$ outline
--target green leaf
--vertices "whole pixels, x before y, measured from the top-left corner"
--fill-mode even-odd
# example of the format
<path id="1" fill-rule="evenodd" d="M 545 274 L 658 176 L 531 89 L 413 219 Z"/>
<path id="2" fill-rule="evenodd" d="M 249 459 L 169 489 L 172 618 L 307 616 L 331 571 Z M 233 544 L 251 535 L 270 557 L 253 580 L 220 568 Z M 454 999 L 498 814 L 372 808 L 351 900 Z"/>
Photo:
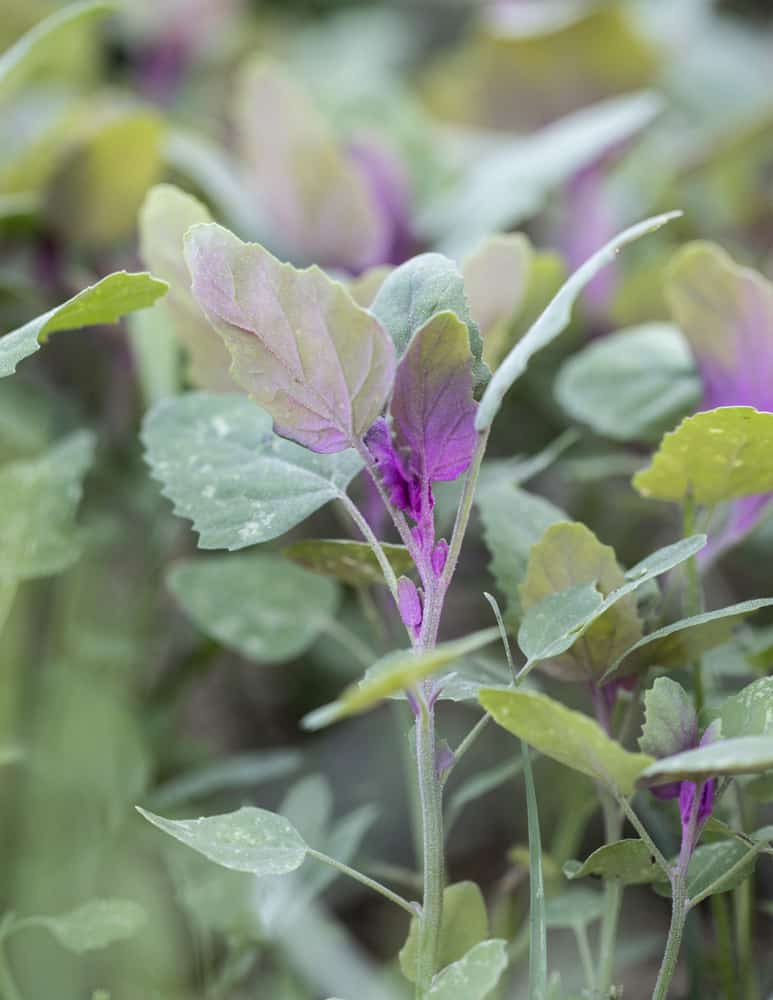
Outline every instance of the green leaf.
<path id="1" fill-rule="evenodd" d="M 721 730 L 723 738 L 731 738 L 745 736 L 773 736 L 773 677 L 763 677 L 753 682 L 725 701 L 720 710 Z"/>
<path id="2" fill-rule="evenodd" d="M 383 574 L 373 551 L 367 543 L 334 539 L 302 539 L 282 549 L 282 554 L 287 558 L 313 572 L 334 577 L 351 586 L 358 587 L 373 585 L 385 585 Z M 409 574 L 414 568 L 413 560 L 405 546 L 386 543 L 382 543 L 383 550 L 397 577 Z"/>
<path id="3" fill-rule="evenodd" d="M 734 626 L 742 619 L 762 608 L 773 605 L 773 599 L 755 599 L 674 622 L 645 636 L 616 660 L 605 676 L 605 680 L 615 675 L 641 671 L 650 666 L 679 667 L 694 661 L 708 650 L 723 643 L 730 635 Z"/>
<path id="4" fill-rule="evenodd" d="M 572 887 L 559 895 L 549 898 L 546 904 L 546 922 L 548 927 L 554 929 L 572 929 L 585 926 L 602 918 L 605 910 L 605 902 L 603 893 L 581 887 Z"/>
<path id="5" fill-rule="evenodd" d="M 698 720 L 692 699 L 681 685 L 667 677 L 659 677 L 644 694 L 644 708 L 645 718 L 639 743 L 640 750 L 656 758 L 668 757 L 696 745 L 698 738 Z"/>
<path id="6" fill-rule="evenodd" d="M 73 952 L 80 954 L 103 948 L 113 943 L 131 938 L 146 924 L 146 914 L 142 907 L 134 901 L 119 899 L 95 899 L 67 913 L 54 916 L 32 917 L 31 921 L 49 930 L 62 946 Z"/>
<path id="7" fill-rule="evenodd" d="M 649 219 L 626 230 L 591 257 L 569 278 L 522 339 L 515 346 L 494 374 L 483 395 L 476 419 L 476 429 L 481 432 L 491 425 L 508 391 L 525 370 L 531 357 L 557 337 L 569 324 L 574 303 L 581 292 L 603 267 L 612 261 L 620 249 L 639 238 L 656 230 L 680 214 L 672 212 Z"/>
<path id="8" fill-rule="evenodd" d="M 259 876 L 287 874 L 300 867 L 306 857 L 307 846 L 290 822 L 282 816 L 254 807 L 243 807 L 229 814 L 188 820 L 169 820 L 137 807 L 143 817 L 164 832 L 223 867 Z"/>
<path id="9" fill-rule="evenodd" d="M 193 521 L 202 548 L 225 548 L 232 550 L 273 539 L 290 530 L 329 501 L 341 497 L 352 478 L 361 470 L 362 462 L 353 451 L 321 456 L 272 433 L 270 416 L 246 398 L 234 394 L 220 395 L 196 392 L 158 404 L 144 419 L 142 438 L 153 476 L 163 484 L 163 493 L 174 503 L 176 513 Z"/>
<path id="10" fill-rule="evenodd" d="M 231 376 L 271 414 L 277 432 L 321 453 L 339 452 L 358 444 L 379 414 L 391 389 L 395 371 L 395 350 L 392 342 L 373 314 L 357 305 L 343 286 L 315 266 L 302 271 L 280 261 L 257 243 L 244 243 L 222 226 L 210 223 L 193 226 L 185 236 L 185 257 L 192 280 L 192 294 L 226 344 L 232 358 Z"/>
<path id="11" fill-rule="evenodd" d="M 603 596 L 597 589 L 594 581 L 575 585 L 558 593 L 548 595 L 527 610 L 518 632 L 518 643 L 527 660 L 527 665 L 534 662 L 553 659 L 565 651 L 569 640 L 588 622 L 603 602 Z M 567 680 L 567 674 L 562 671 L 562 677 Z"/>
<path id="12" fill-rule="evenodd" d="M 76 512 L 82 496 L 82 480 L 93 460 L 95 440 L 90 432 L 80 431 L 71 435 L 36 459 L 8 463 L 0 468 L 0 495 L 3 499 L 3 515 L 0 521 L 0 580 L 24 580 L 58 573 L 74 562 L 80 555 L 81 541 L 75 522 Z"/>
<path id="13" fill-rule="evenodd" d="M 437 965 L 442 969 L 465 956 L 474 946 L 487 939 L 489 932 L 488 914 L 481 891 L 476 883 L 466 881 L 447 886 L 443 893 L 443 913 L 438 946 Z M 416 961 L 420 927 L 418 918 L 412 918 L 408 938 L 399 953 L 400 966 L 408 981 L 415 982 L 416 975 Z"/>
<path id="14" fill-rule="evenodd" d="M 0 377 L 11 375 L 19 362 L 38 351 L 50 334 L 62 330 L 72 330 L 87 326 L 115 323 L 123 315 L 150 306 L 167 291 L 167 284 L 146 273 L 129 273 L 121 271 L 109 275 L 59 306 L 32 320 L 16 330 L 0 338 Z"/>
<path id="15" fill-rule="evenodd" d="M 520 690 L 491 689 L 481 689 L 479 701 L 498 724 L 542 753 L 573 769 L 589 775 L 625 795 L 632 793 L 637 778 L 650 765 L 655 763 L 649 755 L 628 752 L 621 745 L 609 738 L 595 721 L 587 716 L 572 710 L 542 694 Z"/>
<path id="16" fill-rule="evenodd" d="M 422 651 L 407 649 L 394 651 L 379 659 L 367 672 L 362 680 L 346 688 L 337 700 L 314 711 L 305 717 L 302 724 L 307 729 L 314 730 L 322 728 L 345 717 L 366 711 L 393 693 L 407 689 L 453 662 L 499 639 L 498 628 L 489 628 L 472 634 L 464 638 L 440 643 L 433 649 Z"/>
<path id="17" fill-rule="evenodd" d="M 734 839 L 698 846 L 689 863 L 687 877 L 687 893 L 690 900 L 699 895 L 714 895 L 732 890 L 753 874 L 756 862 L 757 852 L 738 840 Z M 746 856 L 749 859 L 732 873 L 731 869 Z"/>
<path id="18" fill-rule="evenodd" d="M 206 635 L 251 660 L 265 664 L 281 663 L 294 658 L 307 649 L 335 616 L 339 598 L 338 588 L 333 582 L 294 565 L 280 556 L 261 553 L 190 559 L 176 564 L 167 576 L 167 585 L 190 618 Z"/>
<path id="19" fill-rule="evenodd" d="M 102 18 L 116 10 L 117 4 L 109 2 L 87 2 L 72 4 L 58 10 L 34 26 L 0 56 L 0 99 L 7 100 L 11 94 L 48 65 L 53 51 L 71 43 L 71 33 L 92 21 Z"/>
<path id="20" fill-rule="evenodd" d="M 703 411 L 685 419 L 675 430 L 665 435 L 649 466 L 634 476 L 632 485 L 643 497 L 683 503 L 689 496 L 698 504 L 711 505 L 738 497 L 773 490 L 773 413 L 760 412 L 752 407 L 732 406 Z"/>
<path id="21" fill-rule="evenodd" d="M 168 809 L 227 791 L 249 789 L 258 784 L 287 776 L 298 769 L 302 760 L 301 753 L 290 750 L 267 750 L 257 752 L 230 755 L 189 771 L 158 786 L 152 791 L 151 802 L 154 808 Z"/>
<path id="22" fill-rule="evenodd" d="M 676 328 L 664 323 L 652 323 L 617 332 L 591 343 L 563 365 L 556 379 L 555 390 L 557 401 L 573 419 L 586 424 L 597 434 L 619 441 L 657 441 L 677 420 L 693 410 L 699 401 L 701 389 L 688 346 Z"/>
<path id="23" fill-rule="evenodd" d="M 715 743 L 679 753 L 671 757 L 651 763 L 640 775 L 637 784 L 642 787 L 687 780 L 695 782 L 704 781 L 716 776 L 757 773 L 773 769 L 773 737 L 747 736 L 728 739 L 721 739 Z"/>
<path id="24" fill-rule="evenodd" d="M 646 884 L 666 879 L 666 874 L 656 862 L 645 843 L 638 839 L 625 839 L 603 846 L 594 851 L 584 862 L 572 860 L 566 862 L 563 868 L 564 874 L 571 880 L 591 876 L 619 880 L 625 885 Z"/>
<path id="25" fill-rule="evenodd" d="M 433 980 L 432 984 L 426 995 L 426 1000 L 484 1000 L 497 985 L 507 965 L 507 946 L 505 940 L 493 939 L 476 944 L 464 957 L 441 971 Z"/>

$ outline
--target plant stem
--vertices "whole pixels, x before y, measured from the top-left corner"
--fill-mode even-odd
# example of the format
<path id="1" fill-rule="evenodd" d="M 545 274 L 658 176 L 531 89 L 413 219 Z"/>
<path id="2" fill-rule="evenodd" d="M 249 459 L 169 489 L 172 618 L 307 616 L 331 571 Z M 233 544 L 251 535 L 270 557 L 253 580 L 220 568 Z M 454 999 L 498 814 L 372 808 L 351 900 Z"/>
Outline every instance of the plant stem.
<path id="1" fill-rule="evenodd" d="M 623 795 L 617 795 L 617 800 L 629 821 L 635 829 L 652 854 L 656 861 L 662 869 L 665 875 L 668 875 L 669 869 L 669 865 L 662 853 L 649 834 L 628 800 Z"/>
<path id="2" fill-rule="evenodd" d="M 696 557 L 692 555 L 686 564 L 686 588 L 684 598 L 684 609 L 687 616 L 693 616 L 699 614 L 703 609 L 703 601 L 700 577 Z M 702 673 L 702 661 L 699 656 L 693 663 L 692 667 L 694 692 L 696 711 L 699 712 L 704 708 L 705 696 Z M 695 533 L 695 503 L 692 497 L 688 495 L 684 502 L 683 509 L 683 537 L 688 537 Z"/>
<path id="3" fill-rule="evenodd" d="M 574 926 L 574 931 L 579 954 L 585 977 L 587 990 L 589 994 L 593 992 L 595 974 L 592 956 L 585 924 L 580 923 Z"/>
<path id="4" fill-rule="evenodd" d="M 382 546 L 364 516 L 356 505 L 346 493 L 342 493 L 340 499 L 349 514 L 373 552 L 378 561 L 388 587 L 393 597 L 397 601 L 397 579 Z"/>
<path id="5" fill-rule="evenodd" d="M 601 997 L 606 996 L 612 983 L 614 972 L 614 963 L 617 932 L 622 903 L 623 887 L 619 880 L 608 880 L 605 885 L 605 910 L 602 922 L 596 988 Z M 619 839 L 622 826 L 622 820 L 615 807 L 615 802 L 610 792 L 603 786 L 598 786 L 604 814 L 606 844 L 612 843 Z"/>
<path id="6" fill-rule="evenodd" d="M 737 1000 L 735 972 L 729 922 L 724 895 L 718 894 L 711 897 L 711 909 L 716 937 L 717 962 L 722 990 L 725 1000 Z"/>
<path id="7" fill-rule="evenodd" d="M 443 593 L 447 589 L 455 571 L 472 508 L 476 486 L 489 437 L 489 428 L 478 435 L 478 439 L 472 461 L 467 473 L 457 512 L 449 546 L 448 555 L 442 576 L 441 585 Z"/>
<path id="8" fill-rule="evenodd" d="M 521 746 L 526 793 L 530 871 L 530 915 L 529 988 L 529 1000 L 546 1000 L 548 987 L 547 964 L 547 943 L 545 909 L 545 895 L 540 826 L 535 785 L 529 747 L 525 741 L 521 741 Z"/>
<path id="9" fill-rule="evenodd" d="M 403 909 L 413 917 L 416 917 L 416 908 L 407 900 L 374 879 L 327 855 L 312 848 L 307 848 L 307 854 L 319 861 L 324 863 L 373 890 Z"/>

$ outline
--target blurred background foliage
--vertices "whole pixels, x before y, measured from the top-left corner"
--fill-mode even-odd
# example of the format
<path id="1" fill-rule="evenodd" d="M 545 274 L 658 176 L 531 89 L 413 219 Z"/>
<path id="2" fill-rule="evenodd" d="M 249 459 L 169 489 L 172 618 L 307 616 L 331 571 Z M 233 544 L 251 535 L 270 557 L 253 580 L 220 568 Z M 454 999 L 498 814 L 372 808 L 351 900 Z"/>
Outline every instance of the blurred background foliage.
<path id="1" fill-rule="evenodd" d="M 491 232 L 521 230 L 538 250 L 525 266 L 522 297 L 497 330 L 503 350 L 521 334 L 567 273 L 623 226 L 660 210 L 682 208 L 684 218 L 632 248 L 588 289 L 569 333 L 537 359 L 495 426 L 493 456 L 534 455 L 572 423 L 551 392 L 561 360 L 596 336 L 669 316 L 662 292 L 664 271 L 677 245 L 693 237 L 717 240 L 740 262 L 773 274 L 773 11 L 764 0 L 469 2 L 458 0 L 372 4 L 326 0 L 136 0 L 113 9 L 90 8 L 42 40 L 18 73 L 0 58 L 0 318 L 7 332 L 113 270 L 141 268 L 136 219 L 150 186 L 168 180 L 199 197 L 216 219 L 299 263 L 314 261 L 367 284 L 369 267 L 398 263 L 412 253 L 435 248 L 461 260 Z M 397 640 L 377 587 L 299 584 L 274 620 L 280 657 L 201 630 L 167 574 L 195 552 L 195 535 L 171 511 L 142 461 L 138 427 L 149 404 L 185 389 L 189 378 L 166 306 L 135 315 L 125 325 L 60 335 L 0 386 L 0 447 L 4 541 L 15 558 L 0 557 L 3 623 L 0 744 L 15 749 L 0 771 L 0 897 L 4 909 L 21 915 L 62 913 L 96 897 L 123 896 L 142 905 L 147 921 L 133 937 L 92 954 L 74 955 L 41 928 L 18 932 L 6 947 L 23 1000 L 251 998 L 314 1000 L 334 994 L 357 1000 L 405 995 L 393 957 L 405 936 L 404 919 L 352 885 L 322 883 L 312 870 L 275 886 L 210 868 L 149 828 L 133 813 L 136 802 L 192 815 L 254 803 L 284 810 L 312 843 L 328 843 L 410 886 L 416 867 L 405 720 L 400 703 L 313 737 L 300 732 L 297 722 Z M 495 929 L 514 939 L 512 984 L 525 976 L 523 922 L 529 899 L 522 795 L 508 737 L 491 732 L 470 757 L 449 793 L 455 821 L 449 849 L 452 878 L 480 880 L 492 905 Z M 679 532 L 669 511 L 639 499 L 628 483 L 645 450 L 584 432 L 562 461 L 539 473 L 528 487 L 593 526 L 629 565 Z M 599 839 L 588 786 L 575 775 L 540 760 L 538 774 L 549 872 Z M 764 525 L 713 568 L 707 583 L 717 602 L 769 595 L 773 532 Z M 446 616 L 448 636 L 490 623 L 481 591 L 493 589 L 480 523 L 474 524 Z M 661 902 L 634 890 L 625 915 L 619 967 L 650 966 L 659 956 L 667 913 Z M 50 0 L 0 0 L 0 48 L 10 52 L 25 32 L 63 7 Z M 710 683 L 721 688 L 728 672 L 749 670 L 748 648 L 767 669 L 765 630 L 711 659 Z M 469 775 L 496 766 L 500 791 L 464 811 Z M 341 537 L 336 511 L 325 509 L 273 550 L 304 536 Z M 233 609 L 259 607 L 273 587 L 269 577 L 233 588 Z M 474 715 L 460 702 L 442 708 L 445 732 L 463 734 Z M 57 558 L 38 560 L 12 546 L 31 534 Z M 558 932 L 553 953 L 571 985 L 573 952 Z M 770 917 L 760 913 L 756 934 L 770 939 Z M 41 503 L 31 504 L 29 483 L 39 484 Z"/>

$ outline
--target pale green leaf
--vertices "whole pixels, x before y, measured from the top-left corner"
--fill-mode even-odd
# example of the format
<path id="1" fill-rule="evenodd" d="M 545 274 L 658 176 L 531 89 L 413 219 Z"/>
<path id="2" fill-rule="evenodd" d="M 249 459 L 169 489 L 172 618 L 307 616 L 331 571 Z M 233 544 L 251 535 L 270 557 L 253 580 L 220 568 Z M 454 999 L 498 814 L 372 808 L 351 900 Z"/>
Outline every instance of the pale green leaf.
<path id="1" fill-rule="evenodd" d="M 518 631 L 518 644 L 529 663 L 552 659 L 565 652 L 568 642 L 594 615 L 604 600 L 593 581 L 575 585 L 540 600 L 527 610 Z"/>
<path id="2" fill-rule="evenodd" d="M 20 361 L 35 353 L 51 333 L 62 330 L 72 330 L 87 326 L 116 323 L 124 314 L 149 307 L 167 291 L 167 284 L 146 273 L 129 273 L 121 271 L 109 275 L 48 312 L 34 319 L 0 339 L 0 377 L 12 374 Z"/>
<path id="3" fill-rule="evenodd" d="M 362 462 L 353 451 L 330 455 L 319 455 L 272 433 L 270 416 L 250 400 L 235 394 L 191 393 L 177 399 L 161 402 L 145 417 L 142 436 L 152 475 L 163 484 L 163 493 L 174 503 L 176 513 L 193 521 L 202 548 L 225 548 L 233 550 L 278 537 L 297 525 L 329 501 L 341 497 L 352 478 L 361 470 Z"/>
<path id="4" fill-rule="evenodd" d="M 547 900 L 545 911 L 545 917 L 548 928 L 559 929 L 571 929 L 584 926 L 601 919 L 605 910 L 605 901 L 603 893 L 581 887 L 572 887 Z"/>
<path id="5" fill-rule="evenodd" d="M 354 715 L 368 710 L 392 694 L 409 688 L 457 660 L 499 639 L 498 628 L 489 628 L 460 639 L 440 643 L 432 649 L 417 651 L 410 649 L 397 650 L 384 656 L 371 667 L 361 681 L 346 688 L 337 700 L 310 713 L 303 721 L 304 727 L 312 730 L 321 728 L 350 715 Z"/>
<path id="6" fill-rule="evenodd" d="M 146 923 L 146 914 L 142 907 L 134 901 L 119 899 L 95 899 L 67 913 L 54 916 L 36 917 L 31 918 L 35 923 L 46 927 L 63 947 L 78 954 L 100 949 L 113 943 L 133 937 Z"/>
<path id="7" fill-rule="evenodd" d="M 773 413 L 761 412 L 747 406 L 731 406 L 701 412 L 687 418 L 673 431 L 665 435 L 649 466 L 635 475 L 633 481 L 634 488 L 644 497 L 683 503 L 689 496 L 699 504 L 710 505 L 748 495 L 773 490 Z"/>
<path id="8" fill-rule="evenodd" d="M 641 787 L 645 787 L 685 780 L 696 782 L 704 781 L 716 776 L 757 773 L 773 769 L 773 736 L 745 736 L 728 739 L 722 739 L 712 744 L 685 751 L 652 763 L 640 774 L 637 784 Z"/>
<path id="9" fill-rule="evenodd" d="M 663 880 L 667 877 L 650 852 L 646 844 L 640 839 L 624 839 L 598 848 L 583 862 L 572 860 L 565 863 L 563 869 L 565 876 L 571 880 L 591 876 L 619 880 L 625 885 L 645 884 Z"/>
<path id="10" fill-rule="evenodd" d="M 372 548 L 366 543 L 348 540 L 328 539 L 302 539 L 282 549 L 282 554 L 299 565 L 314 572 L 334 577 L 351 586 L 358 587 L 376 584 L 385 585 L 383 573 Z M 414 564 L 411 556 L 405 546 L 386 543 L 382 543 L 383 550 L 397 577 L 407 575 L 413 570 Z"/>
<path id="11" fill-rule="evenodd" d="M 528 290 L 534 252 L 528 237 L 521 233 L 489 235 L 465 259 L 462 264 L 464 287 L 469 304 L 470 313 L 477 325 L 484 342 L 484 353 L 487 353 L 487 340 L 492 337 L 495 341 L 507 335 L 508 328 L 521 308 Z"/>
<path id="12" fill-rule="evenodd" d="M 766 736 L 773 737 L 773 677 L 763 677 L 753 682 L 725 701 L 720 711 L 722 737 L 729 738 L 748 736 Z"/>
<path id="13" fill-rule="evenodd" d="M 656 758 L 668 757 L 696 745 L 698 740 L 698 721 L 693 701 L 681 685 L 667 677 L 659 677 L 644 694 L 644 710 L 645 716 L 639 746 L 642 751 Z"/>
<path id="14" fill-rule="evenodd" d="M 290 822 L 282 816 L 254 807 L 243 807 L 229 814 L 188 820 L 173 820 L 164 818 L 137 807 L 142 816 L 161 830 L 223 867 L 260 876 L 286 874 L 300 867 L 306 857 L 307 846 Z"/>
<path id="15" fill-rule="evenodd" d="M 304 651 L 335 617 L 339 596 L 335 583 L 300 567 L 274 554 L 247 554 L 191 559 L 177 563 L 168 574 L 167 585 L 185 611 L 202 632 L 225 646 L 258 663 L 280 663 L 294 658 Z"/>
<path id="16" fill-rule="evenodd" d="M 628 752 L 619 744 L 610 738 L 594 720 L 539 693 L 520 690 L 484 689 L 480 691 L 480 702 L 498 724 L 542 753 L 573 769 L 586 774 L 617 790 L 624 795 L 632 793 L 637 778 L 654 760 L 646 754 Z"/>
<path id="17" fill-rule="evenodd" d="M 438 946 L 437 966 L 442 969 L 465 956 L 474 946 L 487 939 L 489 932 L 489 923 L 485 903 L 480 889 L 476 883 L 466 881 L 447 886 L 443 893 L 443 913 Z M 415 982 L 417 951 L 420 931 L 418 918 L 412 918 L 408 936 L 399 954 L 400 967 L 409 982 Z"/>
<path id="18" fill-rule="evenodd" d="M 507 943 L 503 940 L 493 939 L 476 944 L 464 957 L 441 971 L 433 980 L 432 984 L 426 995 L 426 1000 L 484 1000 L 497 985 L 507 965 Z"/>
<path id="19" fill-rule="evenodd" d="M 735 839 L 698 846 L 689 863 L 687 877 L 687 892 L 690 899 L 700 895 L 713 895 L 730 891 L 735 888 L 753 874 L 756 861 L 756 851 L 740 841 Z M 748 861 L 731 873 L 731 869 L 746 856 Z"/>

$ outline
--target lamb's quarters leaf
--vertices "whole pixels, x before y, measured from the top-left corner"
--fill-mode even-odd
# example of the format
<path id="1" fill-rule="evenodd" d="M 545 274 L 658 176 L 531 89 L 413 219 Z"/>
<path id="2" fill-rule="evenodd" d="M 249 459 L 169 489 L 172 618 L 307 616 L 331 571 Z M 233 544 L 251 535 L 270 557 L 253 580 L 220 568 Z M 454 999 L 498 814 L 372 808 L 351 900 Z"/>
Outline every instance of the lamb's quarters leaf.
<path id="1" fill-rule="evenodd" d="M 507 333 L 507 329 L 522 306 L 528 289 L 534 254 L 532 246 L 527 236 L 521 233 L 491 235 L 480 242 L 474 251 L 466 257 L 462 264 L 465 291 L 468 299 L 470 312 L 478 327 L 484 342 L 484 353 L 487 353 L 487 338 L 499 339 Z"/>
<path id="2" fill-rule="evenodd" d="M 62 330 L 72 330 L 87 326 L 116 323 L 123 315 L 150 306 L 167 291 L 168 285 L 147 273 L 129 273 L 122 271 L 107 276 L 60 305 L 0 338 L 0 377 L 12 374 L 20 361 L 35 353 L 51 333 Z"/>
<path id="3" fill-rule="evenodd" d="M 565 890 L 559 895 L 549 898 L 546 903 L 545 912 L 546 924 L 548 928 L 559 929 L 570 929 L 587 925 L 602 918 L 605 908 L 604 893 L 581 887 L 572 887 Z"/>
<path id="4" fill-rule="evenodd" d="M 21 580 L 50 575 L 62 571 L 80 556 L 81 539 L 75 523 L 76 512 L 82 495 L 82 481 L 93 460 L 95 440 L 91 432 L 79 431 L 69 436 L 36 459 L 19 460 L 0 467 L 0 494 L 3 504 L 3 515 L 0 521 L 0 580 Z"/>
<path id="5" fill-rule="evenodd" d="M 566 513 L 545 498 L 520 489 L 508 481 L 498 478 L 490 482 L 483 478 L 476 492 L 476 501 L 481 517 L 484 538 L 491 557 L 489 567 L 499 590 L 506 599 L 505 621 L 509 629 L 515 630 L 524 613 L 518 595 L 520 585 L 525 577 L 531 548 L 538 542 L 550 525 L 567 519 Z"/>
<path id="6" fill-rule="evenodd" d="M 693 410 L 699 401 L 701 388 L 687 344 L 677 329 L 669 324 L 651 323 L 617 332 L 594 342 L 564 363 L 556 379 L 555 390 L 557 401 L 573 419 L 585 424 L 598 434 L 619 441 L 657 441 L 674 422 Z"/>
<path id="7" fill-rule="evenodd" d="M 217 759 L 169 780 L 158 786 L 152 792 L 151 803 L 155 809 L 159 808 L 166 809 L 231 790 L 251 789 L 257 784 L 286 777 L 298 769 L 303 758 L 298 751 L 282 749 L 236 754 Z"/>
<path id="8" fill-rule="evenodd" d="M 604 599 L 594 581 L 578 584 L 543 598 L 527 609 L 518 631 L 518 643 L 529 664 L 545 660 L 553 660 L 566 651 L 567 645 L 597 612 Z M 557 671 L 564 680 L 574 676 L 574 658 L 571 658 L 570 673 L 566 671 L 562 662 L 551 664 L 551 669 Z M 589 663 L 587 670 L 592 676 L 593 672 Z"/>
<path id="9" fill-rule="evenodd" d="M 132 236 L 143 197 L 162 172 L 162 150 L 165 128 L 163 120 L 158 114 L 145 109 L 120 112 L 95 125 L 93 119 L 89 119 L 87 133 L 75 143 L 49 180 L 44 206 L 46 217 L 59 236 L 71 243 L 97 249 L 108 246 Z"/>
<path id="10" fill-rule="evenodd" d="M 137 806 L 142 816 L 161 830 L 223 867 L 260 876 L 286 874 L 300 867 L 306 856 L 307 846 L 291 823 L 284 816 L 254 807 L 243 807 L 234 812 L 223 815 L 186 820 L 165 819 Z"/>
<path id="11" fill-rule="evenodd" d="M 556 338 L 569 324 L 574 303 L 581 292 L 603 267 L 610 263 L 623 247 L 641 237 L 655 231 L 668 222 L 680 215 L 677 211 L 648 219 L 624 231 L 591 257 L 568 279 L 528 331 L 514 347 L 492 377 L 482 397 L 476 420 L 476 430 L 483 431 L 491 425 L 508 391 L 525 370 L 532 356 Z"/>
<path id="12" fill-rule="evenodd" d="M 360 441 L 381 411 L 392 386 L 395 369 L 395 346 L 374 315 L 356 304 L 344 287 L 315 266 L 302 271 L 279 261 L 259 244 L 246 244 L 221 226 L 211 223 L 193 226 L 185 236 L 185 257 L 192 279 L 192 294 L 223 339 L 232 357 L 231 376 L 271 414 L 277 432 L 321 453 L 340 452 Z"/>
<path id="13" fill-rule="evenodd" d="M 440 643 L 433 649 L 422 651 L 409 649 L 397 650 L 387 654 L 370 667 L 361 681 L 346 688 L 337 700 L 312 712 L 304 718 L 303 724 L 306 729 L 314 730 L 322 728 L 345 717 L 366 711 L 396 692 L 405 690 L 457 660 L 497 640 L 499 636 L 498 628 L 489 628 L 472 634 L 464 638 Z"/>
<path id="14" fill-rule="evenodd" d="M 725 701 L 720 710 L 721 730 L 723 738 L 731 738 L 745 736 L 773 736 L 773 677 L 763 677 L 753 682 Z"/>
<path id="15" fill-rule="evenodd" d="M 339 599 L 338 588 L 333 581 L 304 569 L 277 555 L 248 553 L 188 559 L 174 565 L 167 577 L 167 585 L 183 609 L 204 634 L 249 659 L 261 663 L 281 663 L 294 658 L 307 649 L 335 616 Z"/>
<path id="16" fill-rule="evenodd" d="M 653 758 L 645 754 L 629 752 L 607 735 L 594 719 L 570 709 L 545 695 L 530 691 L 491 688 L 480 690 L 479 701 L 498 724 L 542 753 L 613 788 L 625 795 L 632 793 L 637 778 L 649 766 L 654 764 Z"/>
<path id="17" fill-rule="evenodd" d="M 625 885 L 646 884 L 663 880 L 668 876 L 657 863 L 644 842 L 638 839 L 624 839 L 600 847 L 583 862 L 572 860 L 566 862 L 563 867 L 564 874 L 571 880 L 590 876 L 619 880 Z"/>
<path id="18" fill-rule="evenodd" d="M 669 501 L 681 502 L 690 497 L 699 504 L 711 505 L 739 497 L 773 490 L 773 413 L 759 411 L 749 406 L 729 406 L 701 412 L 684 419 L 678 427 L 664 436 L 649 466 L 635 475 L 632 482 L 636 490 L 644 497 Z"/>
<path id="19" fill-rule="evenodd" d="M 70 4 L 56 11 L 33 27 L 0 56 L 0 100 L 7 100 L 11 94 L 49 64 L 52 52 L 72 42 L 72 32 L 115 11 L 118 3 L 101 2 L 87 2 Z"/>
<path id="20" fill-rule="evenodd" d="M 676 621 L 645 636 L 616 660 L 603 679 L 608 680 L 613 676 L 641 671 L 650 666 L 671 667 L 685 666 L 713 647 L 720 645 L 728 639 L 734 626 L 747 616 L 763 608 L 773 605 L 773 599 L 763 598 L 744 602 Z"/>
<path id="21" fill-rule="evenodd" d="M 641 788 L 679 781 L 704 781 L 716 776 L 757 773 L 773 770 L 773 736 L 744 736 L 727 739 L 721 739 L 714 743 L 679 753 L 671 757 L 653 762 L 639 775 L 637 783 Z"/>
<path id="22" fill-rule="evenodd" d="M 94 899 L 67 913 L 51 916 L 30 918 L 34 923 L 48 929 L 61 945 L 73 952 L 79 954 L 103 948 L 115 942 L 122 941 L 134 936 L 146 923 L 146 913 L 140 905 L 132 900 L 118 899 Z"/>
<path id="23" fill-rule="evenodd" d="M 439 313 L 452 312 L 468 327 L 470 348 L 474 361 L 473 373 L 476 385 L 485 381 L 488 373 L 481 360 L 483 347 L 480 331 L 471 313 L 464 286 L 463 276 L 455 263 L 441 254 L 426 253 L 410 259 L 388 275 L 381 286 L 370 308 L 394 342 L 398 357 L 404 354 L 418 330 Z"/>
<path id="24" fill-rule="evenodd" d="M 353 477 L 361 470 L 362 461 L 353 450 L 331 455 L 320 455 L 274 434 L 270 415 L 242 395 L 197 392 L 159 403 L 145 418 L 142 434 L 147 459 L 154 477 L 163 484 L 163 492 L 174 504 L 176 513 L 193 521 L 194 529 L 200 534 L 200 547 L 238 549 L 281 536 L 331 500 L 342 496 Z"/>
<path id="25" fill-rule="evenodd" d="M 730 839 L 701 845 L 696 849 L 689 862 L 687 877 L 687 889 L 688 901 L 700 895 L 702 898 L 721 893 L 731 891 L 753 874 L 761 844 L 752 847 L 736 839 Z M 661 895 L 671 897 L 671 886 L 666 882 L 658 882 L 654 889 Z M 746 861 L 733 871 L 734 866 L 741 862 L 745 857 Z"/>
<path id="26" fill-rule="evenodd" d="M 464 957 L 471 948 L 488 938 L 489 924 L 486 906 L 480 889 L 475 882 L 465 881 L 446 886 L 443 893 L 443 913 L 438 946 L 437 965 L 441 969 Z M 420 931 L 418 918 L 412 918 L 408 936 L 399 954 L 400 967 L 409 982 L 415 982 L 417 951 Z"/>
<path id="27" fill-rule="evenodd" d="M 698 741 L 698 720 L 693 701 L 681 685 L 667 677 L 658 677 L 644 695 L 644 711 L 645 717 L 639 742 L 640 750 L 656 758 L 668 757 L 697 745 Z"/>
<path id="28" fill-rule="evenodd" d="M 302 539 L 282 549 L 282 554 L 295 563 L 316 573 L 334 577 L 347 584 L 356 587 L 385 583 L 382 571 L 373 550 L 367 543 L 348 540 L 330 539 Z M 405 546 L 382 542 L 382 547 L 397 577 L 409 574 L 414 567 L 412 558 Z"/>
<path id="29" fill-rule="evenodd" d="M 196 386 L 216 391 L 228 391 L 237 388 L 229 374 L 231 357 L 222 339 L 203 314 L 190 292 L 190 278 L 183 255 L 184 235 L 191 226 L 211 221 L 210 211 L 197 199 L 171 184 L 157 184 L 148 191 L 139 214 L 140 253 L 146 266 L 169 284 L 169 294 L 152 312 L 159 314 L 188 352 L 190 381 Z"/>
<path id="30" fill-rule="evenodd" d="M 500 939 L 491 939 L 475 945 L 465 956 L 444 969 L 434 977 L 432 984 L 426 994 L 426 1000 L 485 1000 L 498 983 L 507 965 L 507 943 Z"/>

